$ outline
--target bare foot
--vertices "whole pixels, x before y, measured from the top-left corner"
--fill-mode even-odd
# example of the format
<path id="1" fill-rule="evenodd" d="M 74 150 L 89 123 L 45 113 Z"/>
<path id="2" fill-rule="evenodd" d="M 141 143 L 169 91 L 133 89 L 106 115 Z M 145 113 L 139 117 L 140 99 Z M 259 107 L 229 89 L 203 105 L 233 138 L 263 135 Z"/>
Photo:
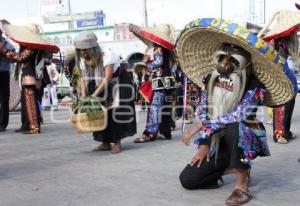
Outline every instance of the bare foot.
<path id="1" fill-rule="evenodd" d="M 121 140 L 120 140 L 115 143 L 113 145 L 111 149 L 111 153 L 114 154 L 116 154 L 121 152 Z"/>
<path id="2" fill-rule="evenodd" d="M 112 146 L 111 151 L 111 153 L 114 154 L 120 153 L 121 151 L 121 143 L 116 143 Z"/>
<path id="3" fill-rule="evenodd" d="M 99 151 L 106 151 L 111 150 L 111 144 L 109 143 L 103 143 L 96 146 L 92 151 L 96 152 Z"/>
<path id="4" fill-rule="evenodd" d="M 250 182 L 250 169 L 236 169 L 236 178 L 235 189 L 240 189 L 244 191 L 248 191 L 248 187 Z"/>

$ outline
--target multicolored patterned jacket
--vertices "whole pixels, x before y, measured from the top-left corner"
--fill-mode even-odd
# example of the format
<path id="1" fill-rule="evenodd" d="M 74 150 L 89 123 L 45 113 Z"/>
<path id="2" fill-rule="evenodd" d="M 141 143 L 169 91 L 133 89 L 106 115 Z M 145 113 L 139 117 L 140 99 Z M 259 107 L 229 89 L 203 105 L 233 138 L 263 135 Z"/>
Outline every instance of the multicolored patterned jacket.
<path id="1" fill-rule="evenodd" d="M 239 127 L 239 140 L 238 147 L 242 149 L 243 151 L 244 160 L 247 164 L 251 165 L 254 158 L 258 156 L 269 156 L 270 152 L 267 143 L 266 133 L 265 129 L 263 125 L 260 121 L 256 119 L 255 114 L 258 105 L 262 105 L 263 99 L 266 93 L 265 89 L 256 87 L 248 90 L 244 95 L 242 99 L 236 107 L 224 115 L 220 116 L 215 119 L 208 119 L 207 112 L 207 90 L 203 90 L 201 94 L 201 99 L 199 103 L 198 116 L 205 128 L 197 134 L 197 138 L 194 143 L 198 145 L 204 144 L 208 144 L 210 138 L 214 134 L 226 128 L 230 124 L 234 123 L 238 123 Z"/>

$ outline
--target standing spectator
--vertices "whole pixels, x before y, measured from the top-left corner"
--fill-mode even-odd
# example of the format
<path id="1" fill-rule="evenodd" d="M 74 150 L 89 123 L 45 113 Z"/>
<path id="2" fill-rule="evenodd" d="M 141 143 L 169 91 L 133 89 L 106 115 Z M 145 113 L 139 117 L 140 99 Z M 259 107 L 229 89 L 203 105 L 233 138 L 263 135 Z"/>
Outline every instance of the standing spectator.
<path id="1" fill-rule="evenodd" d="M 10 72 L 11 64 L 1 53 L 0 58 L 0 132 L 1 132 L 5 131 L 9 121 L 9 107 L 10 87 Z M 2 32 L 0 29 L 0 42 L 4 44 L 4 47 L 8 50 L 14 51 L 14 47 L 2 36 Z"/>
<path id="2" fill-rule="evenodd" d="M 58 108 L 57 90 L 57 86 L 59 82 L 59 75 L 56 69 L 55 64 L 52 63 L 52 64 L 48 66 L 48 72 L 50 79 L 50 84 L 46 85 L 48 86 L 44 88 L 44 95 L 43 104 L 42 104 L 44 108 L 50 108 L 56 111 Z"/>

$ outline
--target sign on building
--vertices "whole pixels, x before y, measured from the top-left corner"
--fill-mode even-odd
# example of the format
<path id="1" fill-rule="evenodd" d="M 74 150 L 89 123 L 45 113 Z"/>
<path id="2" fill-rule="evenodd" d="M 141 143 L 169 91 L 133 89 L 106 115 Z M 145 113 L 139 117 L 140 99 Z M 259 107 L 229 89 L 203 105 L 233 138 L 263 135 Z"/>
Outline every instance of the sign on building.
<path id="1" fill-rule="evenodd" d="M 70 12 L 70 0 L 41 0 L 41 14 L 44 16 L 52 16 L 56 15 L 69 14 Z"/>
<path id="2" fill-rule="evenodd" d="M 104 22 L 103 18 L 97 18 L 95 19 L 79 20 L 76 21 L 77 28 L 87 27 L 100 26 L 104 26 Z"/>

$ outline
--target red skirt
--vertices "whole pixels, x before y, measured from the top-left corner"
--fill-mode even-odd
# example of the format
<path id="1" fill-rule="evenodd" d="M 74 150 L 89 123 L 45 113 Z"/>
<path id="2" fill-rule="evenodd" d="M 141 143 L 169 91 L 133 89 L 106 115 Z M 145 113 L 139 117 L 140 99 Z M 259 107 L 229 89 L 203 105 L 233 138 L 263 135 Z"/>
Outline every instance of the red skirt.
<path id="1" fill-rule="evenodd" d="M 145 82 L 140 86 L 139 91 L 139 92 L 143 97 L 147 103 L 151 103 L 152 96 L 153 92 L 152 87 L 152 83 L 150 80 Z"/>

